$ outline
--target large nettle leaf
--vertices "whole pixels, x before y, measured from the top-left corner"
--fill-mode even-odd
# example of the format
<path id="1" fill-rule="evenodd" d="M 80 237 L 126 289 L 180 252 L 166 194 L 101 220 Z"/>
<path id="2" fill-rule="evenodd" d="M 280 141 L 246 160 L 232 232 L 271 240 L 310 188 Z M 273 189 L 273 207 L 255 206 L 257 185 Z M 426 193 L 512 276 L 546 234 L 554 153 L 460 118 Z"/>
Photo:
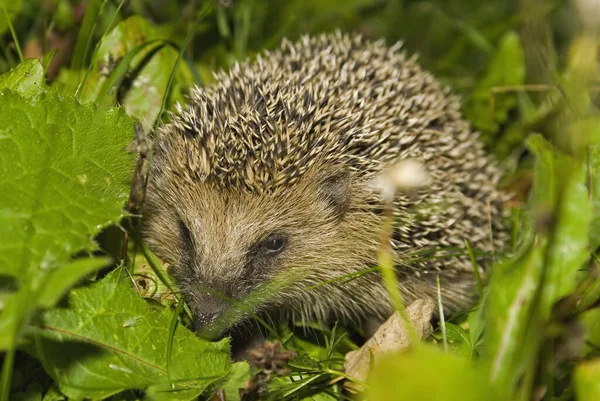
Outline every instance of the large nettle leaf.
<path id="1" fill-rule="evenodd" d="M 65 308 L 57 308 L 44 312 L 31 328 L 33 334 L 40 334 L 31 350 L 43 362 L 45 369 L 58 383 L 62 392 L 72 398 L 90 397 L 103 398 L 127 389 L 142 389 L 154 399 L 193 399 L 211 384 L 225 377 L 230 369 L 229 349 L 227 340 L 215 343 L 203 341 L 188 330 L 178 326 L 171 338 L 170 326 L 175 313 L 169 309 L 158 311 L 140 297 L 131 287 L 131 278 L 124 269 L 117 269 L 98 282 L 86 287 L 73 290 L 69 293 Z M 168 354 L 170 337 L 172 341 L 170 359 Z"/>
<path id="2" fill-rule="evenodd" d="M 100 257 L 71 259 L 75 253 L 96 249 L 93 237 L 105 227 L 123 218 L 123 207 L 128 194 L 134 159 L 126 150 L 133 135 L 133 120 L 119 109 L 82 105 L 72 96 L 60 94 L 44 85 L 43 70 L 38 62 L 28 61 L 0 78 L 0 248 L 0 276 L 12 291 L 1 293 L 3 307 L 0 312 L 0 348 L 12 356 L 17 345 L 24 348 L 40 359 L 45 369 L 68 396 L 101 398 L 130 388 L 145 389 L 156 398 L 188 399 L 198 395 L 211 383 L 227 374 L 229 367 L 227 342 L 212 344 L 204 342 L 185 329 L 176 330 L 171 347 L 167 345 L 175 314 L 169 310 L 153 309 L 131 289 L 121 270 L 92 285 L 72 292 L 60 309 L 52 309 L 81 278 L 107 264 L 109 259 Z M 165 352 L 172 349 L 172 365 L 169 369 Z M 38 312 L 42 309 L 48 309 L 41 317 Z M 27 326 L 32 320 L 40 325 Z"/>
<path id="3" fill-rule="evenodd" d="M 31 270 L 56 268 L 68 261 L 72 254 L 80 250 L 93 248 L 92 237 L 108 224 L 119 220 L 123 214 L 123 207 L 128 194 L 134 158 L 125 151 L 133 133 L 133 121 L 119 109 L 98 109 L 90 105 L 82 105 L 73 98 L 59 95 L 52 91 L 41 91 L 27 99 L 12 90 L 5 89 L 0 92 L 0 111 L 0 203 L 1 207 L 0 218 L 0 273 L 21 279 L 27 276 Z M 2 82 L 13 82 L 9 78 Z"/>
<path id="4" fill-rule="evenodd" d="M 125 151 L 133 133 L 133 120 L 117 109 L 99 109 L 90 105 L 82 105 L 70 96 L 61 96 L 45 87 L 42 67 L 37 61 L 29 60 L 0 78 L 0 202 L 0 275 L 19 290 L 2 294 L 4 307 L 0 316 L 0 350 L 14 350 L 22 325 L 38 307 L 50 307 L 59 300 L 66 290 L 85 275 L 106 265 L 107 258 L 89 258 L 68 263 L 74 252 L 94 249 L 93 236 L 106 226 L 120 220 L 123 215 L 123 206 L 128 193 L 134 158 Z"/>

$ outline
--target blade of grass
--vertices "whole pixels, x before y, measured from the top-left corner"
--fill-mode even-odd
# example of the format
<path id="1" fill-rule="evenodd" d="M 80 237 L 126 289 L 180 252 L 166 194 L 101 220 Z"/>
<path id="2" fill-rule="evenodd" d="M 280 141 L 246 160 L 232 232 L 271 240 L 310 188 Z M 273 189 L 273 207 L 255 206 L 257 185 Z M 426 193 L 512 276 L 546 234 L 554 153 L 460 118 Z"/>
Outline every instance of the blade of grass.
<path id="1" fill-rule="evenodd" d="M 24 62 L 24 59 L 19 43 L 18 39 L 10 18 L 9 17 L 8 12 L 6 8 L 6 5 L 3 1 L 2 5 L 3 11 L 14 42 L 16 50 L 18 54 L 20 62 Z"/>
<path id="2" fill-rule="evenodd" d="M 441 291 L 440 275 L 437 273 L 436 280 L 437 290 L 438 304 L 440 323 L 442 334 L 443 348 L 446 353 L 448 352 L 448 345 L 446 328 L 446 324 L 444 315 L 442 298 Z"/>
<path id="3" fill-rule="evenodd" d="M 170 323 L 169 332 L 169 338 L 167 348 L 167 360 L 166 364 L 167 368 L 167 374 L 170 386 L 174 389 L 174 384 L 172 380 L 171 373 L 171 363 L 174 337 L 176 328 L 179 321 L 179 317 L 182 311 L 186 306 L 185 302 L 179 301 L 177 305 L 175 313 Z"/>
<path id="4" fill-rule="evenodd" d="M 139 238 L 138 240 L 143 254 L 152 269 L 159 279 L 166 285 L 168 289 L 172 292 L 179 303 L 183 303 L 183 300 L 178 291 L 175 285 L 158 260 L 154 255 L 147 245 L 143 239 Z M 192 319 L 192 314 L 189 308 L 185 304 L 184 309 L 189 318 Z"/>
<path id="5" fill-rule="evenodd" d="M 0 401 L 9 400 L 11 382 L 14 364 L 16 352 L 16 347 L 12 347 L 4 353 L 4 359 L 2 367 L 2 371 L 0 391 Z"/>
<path id="6" fill-rule="evenodd" d="M 44 56 L 43 62 L 42 62 L 44 73 L 47 73 L 48 68 L 50 65 L 55 56 L 58 52 L 58 49 L 54 49 L 52 50 Z"/>
<path id="7" fill-rule="evenodd" d="M 479 270 L 475 256 L 469 241 L 465 239 L 465 244 L 473 269 L 476 281 L 477 286 L 478 294 L 480 298 L 483 296 L 483 285 Z"/>
<path id="8" fill-rule="evenodd" d="M 356 272 L 345 274 L 335 278 L 321 282 L 312 286 L 308 287 L 308 291 L 309 290 L 315 289 L 323 286 L 341 281 L 345 283 L 352 281 L 352 280 L 367 274 L 370 273 L 376 272 L 380 269 L 377 266 L 372 268 L 366 269 Z"/>
<path id="9" fill-rule="evenodd" d="M 206 2 L 200 11 L 198 16 L 192 27 L 189 31 L 185 39 L 183 44 L 180 49 L 176 60 L 172 70 L 165 90 L 160 108 L 155 123 L 155 130 L 160 123 L 162 114 L 163 114 L 174 78 L 181 59 L 182 59 L 184 53 L 192 39 L 197 28 L 202 20 L 207 14 L 212 6 L 212 3 Z"/>
<path id="10" fill-rule="evenodd" d="M 393 198 L 392 201 L 388 201 L 384 207 L 384 218 L 380 241 L 380 248 L 378 254 L 378 264 L 382 277 L 384 286 L 390 297 L 394 309 L 398 312 L 402 319 L 404 327 L 410 339 L 411 346 L 416 346 L 420 341 L 419 335 L 411 322 L 406 310 L 397 278 L 391 247 L 391 237 L 393 230 L 394 213 Z"/>
<path id="11" fill-rule="evenodd" d="M 93 54 L 92 59 L 94 59 L 94 55 L 97 54 L 99 48 L 103 40 L 109 32 L 113 29 L 117 22 L 117 17 L 121 9 L 125 2 L 125 0 L 121 0 L 112 16 L 110 21 L 107 27 L 100 40 L 96 44 Z M 84 86 L 87 79 L 93 67 L 93 63 L 89 63 L 88 67 L 81 82 L 78 86 L 76 91 L 75 96 L 79 98 L 81 90 Z"/>
<path id="12" fill-rule="evenodd" d="M 240 6 L 236 10 L 235 21 L 236 19 L 234 34 L 234 51 L 237 58 L 240 59 L 244 58 L 246 55 L 249 33 L 252 22 L 252 16 L 254 1 L 241 3 Z"/>
<path id="13" fill-rule="evenodd" d="M 229 39 L 231 35 L 231 31 L 227 20 L 227 16 L 224 6 L 219 5 L 216 10 L 216 19 L 218 31 L 221 38 L 225 39 Z"/>
<path id="14" fill-rule="evenodd" d="M 100 10 L 104 6 L 105 0 L 101 4 L 101 0 L 91 0 L 86 3 L 86 7 L 81 27 L 78 34 L 71 62 L 71 68 L 77 71 L 81 69 L 87 56 L 87 52 L 92 39 L 94 29 L 96 25 L 96 19 L 99 14 Z"/>

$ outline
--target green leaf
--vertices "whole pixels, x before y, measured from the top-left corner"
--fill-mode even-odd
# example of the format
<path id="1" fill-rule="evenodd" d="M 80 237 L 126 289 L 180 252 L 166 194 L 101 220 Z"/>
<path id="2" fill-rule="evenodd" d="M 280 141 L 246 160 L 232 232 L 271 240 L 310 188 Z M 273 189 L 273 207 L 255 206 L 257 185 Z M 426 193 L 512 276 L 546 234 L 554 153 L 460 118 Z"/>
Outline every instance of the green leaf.
<path id="1" fill-rule="evenodd" d="M 521 247 L 516 255 L 495 265 L 489 286 L 487 335 L 485 339 L 491 366 L 491 380 L 512 384 L 532 361 L 531 354 L 535 350 L 528 342 L 537 340 L 528 335 L 529 319 L 535 309 L 534 300 L 535 293 L 540 281 L 545 244 L 536 245 L 532 240 Z"/>
<path id="2" fill-rule="evenodd" d="M 56 269 L 37 272 L 29 275 L 18 292 L 4 294 L 3 302 L 5 302 L 0 321 L 0 350 L 8 350 L 15 346 L 15 334 L 26 317 L 33 313 L 36 308 L 49 308 L 55 305 L 69 289 L 85 276 L 107 265 L 110 259 L 102 257 L 97 258 L 82 258 Z"/>
<path id="3" fill-rule="evenodd" d="M 247 362 L 243 361 L 244 362 L 237 362 L 232 364 L 231 372 L 227 379 L 225 383 L 222 387 L 225 393 L 225 400 L 230 401 L 240 401 L 240 395 L 239 390 L 243 388 L 247 381 L 251 379 L 250 367 Z"/>
<path id="4" fill-rule="evenodd" d="M 482 298 L 476 308 L 475 308 L 469 313 L 468 317 L 469 333 L 468 331 L 469 339 L 469 343 L 471 347 L 470 355 L 472 359 L 476 356 L 481 353 L 484 343 L 482 339 L 485 327 L 487 323 L 485 314 L 487 305 L 489 292 L 486 287 Z"/>
<path id="5" fill-rule="evenodd" d="M 557 162 L 561 161 L 556 159 L 558 155 L 550 143 L 543 139 L 538 133 L 530 137 L 527 143 L 529 148 L 535 156 L 534 179 L 531 194 L 531 207 L 534 212 L 552 213 L 556 207 L 558 197 L 557 178 Z"/>
<path id="6" fill-rule="evenodd" d="M 466 116 L 474 125 L 479 130 L 492 133 L 498 131 L 498 125 L 506 121 L 508 117 L 508 111 L 516 105 L 516 93 L 494 93 L 495 88 L 520 85 L 524 84 L 525 74 L 525 61 L 524 52 L 517 33 L 510 31 L 503 36 L 493 57 L 488 65 L 485 73 L 478 81 L 474 87 L 470 99 L 464 108 Z"/>
<path id="7" fill-rule="evenodd" d="M 539 135 L 533 135 L 528 142 L 529 147 L 536 157 L 534 184 L 530 205 L 537 234 L 524 241 L 517 256 L 494 267 L 489 289 L 488 333 L 486 346 L 491 360 L 491 378 L 511 386 L 517 383 L 522 374 L 532 369 L 536 354 L 543 339 L 543 328 L 550 322 L 553 306 L 559 299 L 574 291 L 582 276 L 581 267 L 588 257 L 588 235 L 592 211 L 586 184 L 586 167 L 583 160 L 561 153 Z"/>
<path id="8" fill-rule="evenodd" d="M 57 381 L 62 392 L 70 398 L 103 398 L 128 389 L 143 389 L 151 399 L 178 400 L 194 399 L 210 385 L 226 377 L 230 370 L 228 339 L 213 343 L 202 340 L 184 327 L 178 326 L 174 334 L 171 362 L 167 363 L 167 351 L 169 340 L 169 328 L 174 312 L 168 308 L 159 313 L 131 289 L 131 280 L 125 270 L 117 269 L 98 282 L 86 287 L 76 289 L 70 292 L 67 302 L 68 308 L 58 308 L 44 312 L 37 323 L 32 327 L 31 334 L 38 334 L 34 352 L 42 362 L 47 373 Z"/>
<path id="9" fill-rule="evenodd" d="M 38 59 L 28 59 L 6 73 L 0 76 L 0 90 L 9 89 L 19 93 L 22 96 L 27 98 L 40 93 L 45 89 L 44 70 Z"/>
<path id="10" fill-rule="evenodd" d="M 489 384 L 483 369 L 472 368 L 468 359 L 451 354 L 446 354 L 433 347 L 420 346 L 407 352 L 389 356 L 381 360 L 370 374 L 368 382 L 370 388 L 367 398 L 380 401 L 400 401 L 404 400 L 443 401 L 449 400 L 474 401 L 486 400 L 490 401 L 509 400 L 499 389 Z"/>
<path id="11" fill-rule="evenodd" d="M 540 186 L 534 187 L 534 192 L 536 199 L 534 206 L 547 201 L 548 196 L 554 204 L 551 211 L 555 217 L 554 230 L 551 239 L 551 246 L 546 257 L 545 264 L 546 274 L 543 285 L 541 312 L 542 318 L 548 318 L 553 305 L 557 300 L 573 291 L 582 275 L 580 269 L 589 256 L 588 234 L 592 217 L 592 208 L 586 183 L 586 165 L 583 161 L 561 153 L 553 148 L 540 136 L 536 135 L 530 138 L 528 145 L 539 160 L 545 160 L 546 166 L 543 173 L 536 173 L 535 182 L 541 182 L 543 177 L 552 181 L 547 183 L 555 188 L 546 187 L 543 193 Z"/>
<path id="12" fill-rule="evenodd" d="M 90 258 L 78 259 L 58 269 L 50 274 L 37 300 L 37 306 L 41 308 L 49 308 L 53 306 L 64 296 L 66 292 L 80 280 L 87 275 L 104 267 L 110 262 L 110 259 L 105 257 L 99 257 L 95 258 Z"/>
<path id="13" fill-rule="evenodd" d="M 128 195 L 129 181 L 133 166 L 133 158 L 125 152 L 133 130 L 133 121 L 120 110 L 83 106 L 70 96 L 61 97 L 53 91 L 34 93 L 41 88 L 39 68 L 32 64 L 3 77 L 4 85 L 21 91 L 28 99 L 9 89 L 0 90 L 0 187 L 0 275 L 14 279 L 19 291 L 9 293 L 0 316 L 0 349 L 6 350 L 0 382 L 0 398 L 8 396 L 16 345 L 21 341 L 22 327 L 36 311 L 40 294 L 46 293 L 43 303 L 47 305 L 54 303 L 80 273 L 68 279 L 61 275 L 51 278 L 71 257 L 74 252 L 94 249 L 92 237 L 107 225 L 119 221 L 123 214 L 123 206 Z M 19 71 L 25 75 L 33 71 L 32 76 L 19 82 L 18 75 Z M 47 287 L 49 283 L 60 286 L 52 290 Z"/>
<path id="14" fill-rule="evenodd" d="M 593 144 L 590 148 L 589 153 L 589 173 L 592 178 L 590 191 L 592 196 L 592 201 L 594 213 L 590 228 L 590 250 L 596 250 L 600 245 L 600 139 L 600 132 L 597 136 L 596 133 L 600 128 L 600 122 L 597 118 L 592 121 L 595 124 L 590 124 L 589 136 L 593 137 Z"/>
<path id="15" fill-rule="evenodd" d="M 600 308 L 593 308 L 585 312 L 580 315 L 579 320 L 583 325 L 585 329 L 586 337 L 586 343 L 585 350 L 582 354 L 588 354 L 591 352 L 597 352 L 598 349 L 600 349 Z M 594 301 L 598 300 L 597 291 L 595 296 Z M 597 282 L 595 286 L 600 286 Z"/>
<path id="16" fill-rule="evenodd" d="M 147 127 L 151 127 L 157 119 L 168 82 L 178 56 L 178 51 L 169 44 L 150 23 L 138 16 L 133 16 L 118 24 L 109 34 L 104 37 L 92 62 L 92 70 L 86 81 L 81 97 L 83 101 L 102 100 L 107 82 L 115 81 L 120 90 L 111 90 L 112 99 L 108 99 L 110 104 L 114 104 L 116 96 L 123 96 L 120 100 L 128 114 L 135 116 Z M 193 83 L 193 78 L 183 62 L 179 64 L 171 89 L 170 103 L 184 100 L 181 93 Z M 125 77 L 131 80 L 125 88 L 121 86 Z M 125 62 L 124 68 L 115 69 L 120 62 Z"/>
<path id="17" fill-rule="evenodd" d="M 575 385 L 575 391 L 578 401 L 596 401 L 600 399 L 600 359 L 595 359 L 595 360 L 584 362 L 578 365 L 575 369 L 574 379 Z"/>
<path id="18" fill-rule="evenodd" d="M 66 401 L 67 399 L 58 389 L 55 383 L 44 395 L 44 397 L 42 401 Z"/>
<path id="19" fill-rule="evenodd" d="M 493 381 L 499 381 L 511 387 L 528 367 L 532 367 L 539 340 L 540 318 L 537 314 L 536 292 L 541 285 L 544 253 L 547 245 L 547 238 L 541 238 L 535 241 L 533 234 L 527 231 L 525 238 L 514 256 L 493 266 L 488 292 L 488 329 L 485 339 L 490 365 L 490 376 Z M 536 155 L 535 177 L 531 194 L 530 207 L 539 214 L 552 213 L 557 203 L 557 196 L 554 152 L 547 142 L 533 137 L 529 142 Z"/>
<path id="20" fill-rule="evenodd" d="M 447 339 L 450 344 L 450 349 L 455 353 L 461 355 L 471 355 L 473 347 L 470 341 L 469 333 L 464 329 L 460 326 L 447 322 L 445 323 L 446 333 Z M 437 329 L 441 330 L 441 327 Z"/>
<path id="21" fill-rule="evenodd" d="M 447 322 L 446 325 L 446 331 L 447 337 L 449 341 L 459 342 L 463 342 L 470 345 L 470 339 L 467 331 L 460 326 Z"/>
<path id="22" fill-rule="evenodd" d="M 133 157 L 126 153 L 126 148 L 132 137 L 134 122 L 121 111 L 112 109 L 98 109 L 90 105 L 81 105 L 73 98 L 49 92 L 26 99 L 11 91 L 5 90 L 0 93 L 3 105 L 0 112 L 0 178 L 0 273 L 23 279 L 31 270 L 56 268 L 66 262 L 74 252 L 95 247 L 91 238 L 107 225 L 119 221 L 123 214 L 123 206 L 128 195 L 130 177 L 132 173 Z"/>
<path id="23" fill-rule="evenodd" d="M 305 354 L 301 354 L 303 355 L 296 356 L 289 360 L 288 365 L 296 371 L 311 371 L 320 370 L 321 366 L 316 360 Z"/>

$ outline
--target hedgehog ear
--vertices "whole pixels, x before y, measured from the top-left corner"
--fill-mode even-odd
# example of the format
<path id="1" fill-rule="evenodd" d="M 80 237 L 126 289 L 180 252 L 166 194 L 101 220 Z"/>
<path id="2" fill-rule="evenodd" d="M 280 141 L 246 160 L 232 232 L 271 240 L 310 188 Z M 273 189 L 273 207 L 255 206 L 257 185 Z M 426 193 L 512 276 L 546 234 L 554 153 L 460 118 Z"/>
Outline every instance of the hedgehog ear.
<path id="1" fill-rule="evenodd" d="M 320 180 L 319 194 L 328 204 L 334 211 L 335 216 L 338 218 L 342 218 L 348 209 L 350 201 L 351 183 L 350 175 L 348 171 L 344 169 L 339 169 L 341 170 L 330 171 L 324 174 Z"/>

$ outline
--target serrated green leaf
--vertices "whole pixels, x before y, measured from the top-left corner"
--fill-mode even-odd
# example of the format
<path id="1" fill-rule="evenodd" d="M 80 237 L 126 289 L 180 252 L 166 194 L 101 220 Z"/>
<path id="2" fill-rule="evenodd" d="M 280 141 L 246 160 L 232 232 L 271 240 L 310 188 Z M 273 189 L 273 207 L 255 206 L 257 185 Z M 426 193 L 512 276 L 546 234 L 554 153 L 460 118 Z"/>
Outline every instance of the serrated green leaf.
<path id="1" fill-rule="evenodd" d="M 464 401 L 497 400 L 508 400 L 501 390 L 489 384 L 483 369 L 472 368 L 468 359 L 445 353 L 433 347 L 420 346 L 407 352 L 388 356 L 382 359 L 370 374 L 368 382 L 370 389 L 367 394 L 370 399 L 381 401 L 404 401 L 422 400 L 433 401 L 460 400 Z"/>
<path id="2" fill-rule="evenodd" d="M 469 343 L 471 347 L 471 358 L 473 358 L 482 351 L 484 342 L 482 338 L 486 324 L 486 317 L 485 315 L 489 292 L 486 287 L 484 294 L 477 307 L 469 313 L 468 317 L 469 333 L 468 331 L 469 339 Z"/>
<path id="3" fill-rule="evenodd" d="M 79 259 L 59 268 L 36 272 L 29 275 L 18 292 L 5 294 L 4 305 L 0 321 L 0 350 L 7 350 L 15 346 L 15 333 L 19 332 L 19 327 L 25 319 L 29 315 L 37 308 L 49 308 L 55 305 L 73 285 L 88 274 L 98 270 L 108 263 L 108 258 L 101 257 L 97 258 L 87 258 Z"/>
<path id="4" fill-rule="evenodd" d="M 50 276 L 68 261 L 73 253 L 94 247 L 91 237 L 107 225 L 120 219 L 128 192 L 128 182 L 133 166 L 133 158 L 125 152 L 133 130 L 133 121 L 118 110 L 99 109 L 81 105 L 71 97 L 61 97 L 52 91 L 42 92 L 27 98 L 7 88 L 0 90 L 0 194 L 0 275 L 14 278 L 19 285 L 18 291 L 8 294 L 0 316 L 0 348 L 6 351 L 1 382 L 2 397 L 6 397 L 10 384 L 15 347 L 23 342 L 22 327 L 36 311 L 39 297 L 51 282 Z M 24 80 L 14 88 L 29 96 L 34 92 L 37 73 L 30 80 Z M 66 289 L 67 279 L 56 282 L 61 285 L 45 302 L 52 302 Z M 9 85 L 15 84 L 15 80 L 8 80 Z M 27 72 L 27 65 L 22 71 Z"/>
<path id="5" fill-rule="evenodd" d="M 449 348 L 453 353 L 466 356 L 471 354 L 473 351 L 473 347 L 470 342 L 469 333 L 464 329 L 460 326 L 447 322 L 445 324 L 446 334 L 447 340 L 449 344 Z M 441 332 L 441 327 L 439 329 Z"/>
<path id="6" fill-rule="evenodd" d="M 6 73 L 0 76 L 0 91 L 6 89 L 12 90 L 27 98 L 40 93 L 45 89 L 44 70 L 38 59 L 28 59 Z"/>
<path id="7" fill-rule="evenodd" d="M 143 389 L 152 399 L 183 400 L 195 398 L 211 384 L 224 378 L 230 371 L 228 340 L 213 343 L 202 340 L 180 325 L 174 335 L 170 371 L 168 371 L 167 352 L 169 337 L 169 326 L 174 312 L 168 308 L 159 313 L 131 289 L 129 276 L 124 269 L 117 269 L 97 283 L 71 291 L 67 300 L 68 308 L 57 308 L 43 313 L 31 333 L 38 335 L 34 352 L 43 363 L 45 370 L 59 385 L 62 392 L 72 398 L 103 398 L 127 389 Z"/>
<path id="8" fill-rule="evenodd" d="M 123 213 L 123 206 L 128 194 L 129 184 L 134 158 L 126 153 L 126 147 L 132 137 L 133 121 L 120 110 L 98 109 L 89 105 L 81 105 L 73 98 L 49 92 L 27 99 L 9 90 L 3 90 L 0 94 L 0 120 L 4 122 L 0 127 L 0 185 L 0 273 L 22 279 L 31 269 L 52 269 L 66 262 L 74 252 L 94 247 L 91 238 L 109 223 L 119 221 Z"/>
<path id="9" fill-rule="evenodd" d="M 449 341 L 458 342 L 463 342 L 468 344 L 470 343 L 470 339 L 466 330 L 459 326 L 448 322 L 446 324 L 446 334 Z"/>

